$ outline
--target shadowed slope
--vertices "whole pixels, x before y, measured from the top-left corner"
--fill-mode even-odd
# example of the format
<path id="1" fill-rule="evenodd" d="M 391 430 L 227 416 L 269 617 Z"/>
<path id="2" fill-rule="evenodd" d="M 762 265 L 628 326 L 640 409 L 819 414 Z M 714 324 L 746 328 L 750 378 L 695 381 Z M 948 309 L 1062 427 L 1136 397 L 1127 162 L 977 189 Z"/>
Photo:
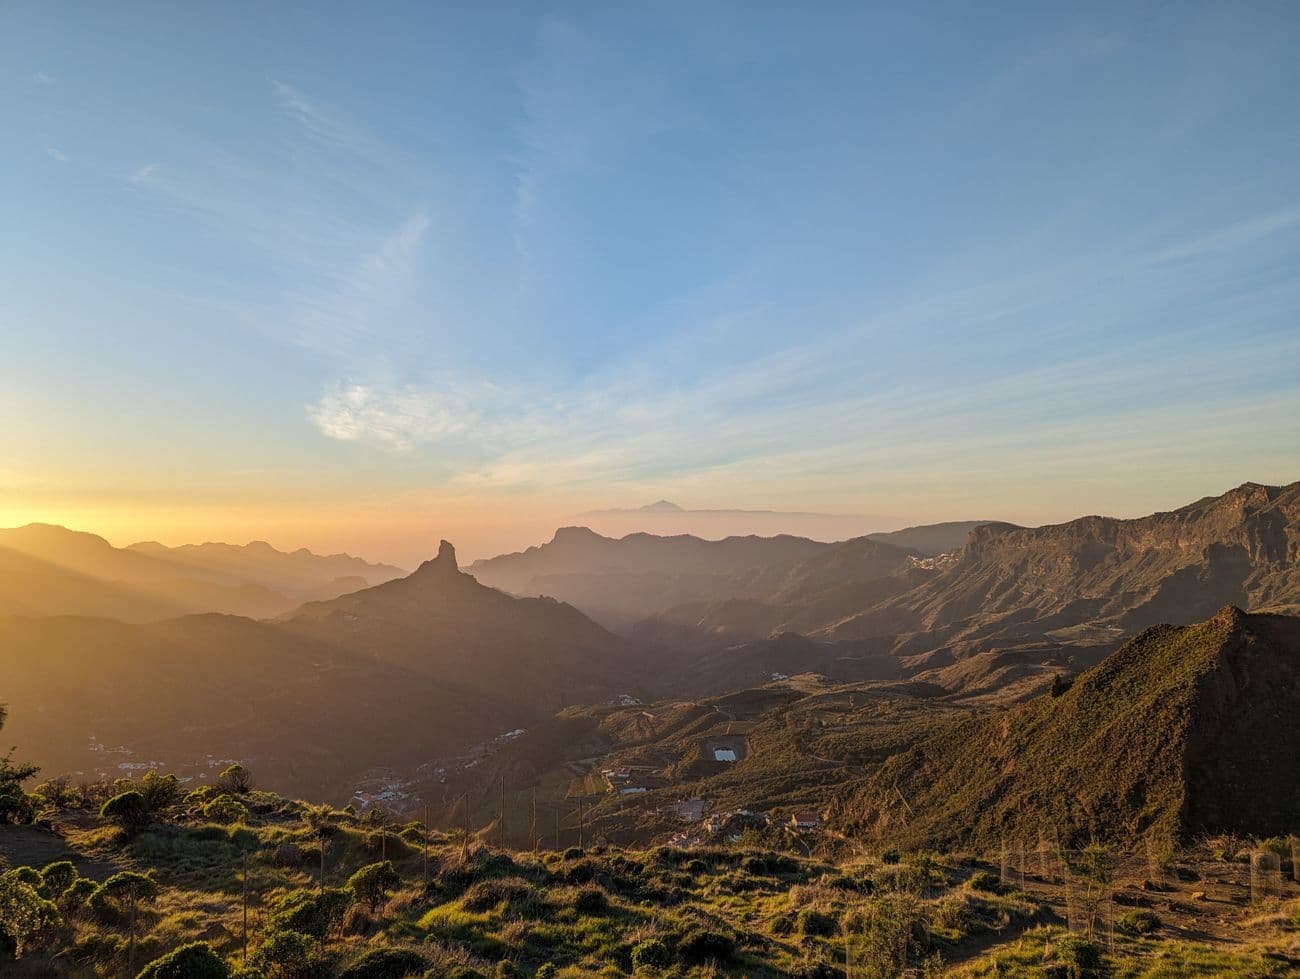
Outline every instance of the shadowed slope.
<path id="1" fill-rule="evenodd" d="M 453 546 L 443 540 L 438 555 L 409 576 L 325 602 L 310 603 L 284 619 L 281 629 L 325 640 L 518 705 L 523 712 L 520 721 L 571 703 L 606 697 L 634 685 L 636 675 L 650 665 L 640 661 L 638 648 L 606 631 L 569 605 L 548 598 L 516 598 L 481 584 L 458 568 Z"/>

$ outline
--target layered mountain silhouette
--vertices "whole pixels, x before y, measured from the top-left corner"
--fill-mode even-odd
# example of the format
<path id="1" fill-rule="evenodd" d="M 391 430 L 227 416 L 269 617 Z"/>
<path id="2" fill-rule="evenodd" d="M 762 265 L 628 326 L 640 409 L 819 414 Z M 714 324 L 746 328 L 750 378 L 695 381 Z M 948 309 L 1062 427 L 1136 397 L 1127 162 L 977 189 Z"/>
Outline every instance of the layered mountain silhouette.
<path id="1" fill-rule="evenodd" d="M 473 563 L 468 571 L 483 583 L 519 595 L 549 595 L 571 603 L 606 624 L 625 625 L 682 603 L 746 597 L 764 588 L 763 580 L 776 584 L 782 571 L 800 560 L 824 550 L 828 545 L 798 537 L 734 537 L 713 541 L 687 535 L 662 537 L 640 532 L 618 539 L 604 537 L 582 526 L 560 528 L 549 543 L 519 552 Z"/>
<path id="2" fill-rule="evenodd" d="M 410 575 L 324 602 L 309 603 L 273 622 L 210 613 L 142 624 L 81 617 L 0 617 L 0 673 L 14 719 L 7 732 L 56 771 L 94 771 L 115 760 L 103 747 L 129 746 L 122 764 L 157 758 L 181 768 L 204 753 L 243 760 L 286 786 L 334 794 L 366 768 L 413 765 L 453 753 L 539 719 L 568 704 L 604 699 L 625 691 L 639 692 L 638 680 L 656 668 L 631 641 L 612 635 L 570 606 L 551 599 L 520 599 L 487 587 L 459 571 L 453 546 L 443 541 L 437 556 Z"/>
<path id="3" fill-rule="evenodd" d="M 408 576 L 324 602 L 311 603 L 283 618 L 280 627 L 289 633 L 330 642 L 514 705 L 521 723 L 569 704 L 603 698 L 635 686 L 649 666 L 638 646 L 605 630 L 573 607 L 552 598 L 516 598 L 482 584 L 459 570 L 453 545 L 442 540 L 437 556 Z"/>
<path id="4" fill-rule="evenodd" d="M 152 542 L 117 549 L 102 537 L 53 525 L 35 524 L 0 531 L 0 614 L 103 616 L 137 623 L 198 612 L 221 612 L 256 617 L 276 616 L 308 600 L 334 596 L 399 576 L 405 572 L 392 566 L 372 564 L 347 555 L 318 556 L 304 549 L 286 554 L 261 541 L 246 545 L 208 544 L 169 548 Z"/>
<path id="5" fill-rule="evenodd" d="M 92 779 L 101 771 L 115 777 L 151 762 L 189 777 L 221 770 L 204 759 L 238 759 L 254 769 L 262 783 L 338 797 L 350 794 L 352 777 L 375 766 L 414 765 L 501 732 L 514 718 L 508 705 L 469 692 L 424 672 L 406 669 L 265 623 L 232 616 L 210 614 L 141 625 L 81 617 L 0 618 L 0 691 L 11 709 L 5 737 L 50 772 Z"/>
<path id="6" fill-rule="evenodd" d="M 1002 840 L 1034 846 L 1041 835 L 1064 842 L 1157 840 L 1185 842 L 1202 834 L 1234 832 L 1268 835 L 1290 832 L 1300 808 L 1300 740 L 1295 737 L 1295 720 L 1300 714 L 1300 619 L 1272 614 L 1247 614 L 1230 605 L 1207 621 L 1188 626 L 1153 625 L 1056 696 L 1042 696 L 1014 709 L 958 722 L 885 763 L 853 797 L 853 824 L 862 833 L 905 843 L 998 845 Z"/>

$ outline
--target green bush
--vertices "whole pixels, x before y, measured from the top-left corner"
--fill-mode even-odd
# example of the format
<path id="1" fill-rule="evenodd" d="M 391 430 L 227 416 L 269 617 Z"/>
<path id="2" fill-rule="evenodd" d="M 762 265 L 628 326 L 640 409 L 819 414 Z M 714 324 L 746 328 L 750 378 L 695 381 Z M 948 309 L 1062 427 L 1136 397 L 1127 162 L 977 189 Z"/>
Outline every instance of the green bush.
<path id="1" fill-rule="evenodd" d="M 74 865 L 69 861 L 59 861 L 47 865 L 41 872 L 41 884 L 40 891 L 46 898 L 54 898 L 66 891 L 69 886 L 79 877 Z"/>
<path id="2" fill-rule="evenodd" d="M 423 956 L 413 950 L 396 948 L 382 948 L 372 950 L 364 954 L 341 972 L 340 979 L 403 979 L 407 977 L 423 975 L 428 968 L 429 963 Z"/>
<path id="3" fill-rule="evenodd" d="M 100 920 L 106 923 L 117 923 L 129 907 L 132 899 L 139 905 L 149 904 L 156 900 L 160 890 L 152 877 L 132 871 L 123 871 L 111 876 L 91 893 L 88 902 L 91 909 Z"/>
<path id="4" fill-rule="evenodd" d="M 160 775 L 156 772 L 150 770 L 136 784 L 136 788 L 143 798 L 146 808 L 152 818 L 156 819 L 171 815 L 173 810 L 182 802 L 184 793 L 178 778 L 173 774 Z"/>
<path id="5" fill-rule="evenodd" d="M 491 910 L 504 903 L 515 910 L 522 910 L 537 899 L 536 889 L 531 884 L 519 877 L 491 878 L 479 881 L 472 885 L 461 899 L 465 910 L 478 913 Z"/>
<path id="6" fill-rule="evenodd" d="M 723 962 L 729 960 L 735 953 L 735 942 L 732 937 L 721 932 L 700 927 L 687 932 L 679 943 L 679 953 L 686 961 L 697 964 L 713 961 Z"/>
<path id="7" fill-rule="evenodd" d="M 1066 936 L 1059 941 L 1054 949 L 1053 960 L 1068 968 L 1071 979 L 1095 979 L 1104 975 L 1104 965 L 1100 948 L 1094 944 L 1075 936 Z"/>
<path id="8" fill-rule="evenodd" d="M 20 866 L 4 873 L 2 877 L 6 880 L 26 885 L 38 891 L 44 886 L 43 874 L 35 868 L 30 866 Z"/>
<path id="9" fill-rule="evenodd" d="M 202 813 L 204 817 L 219 823 L 227 824 L 244 822 L 248 817 L 250 811 L 244 803 L 230 794 L 223 794 L 208 802 L 202 807 Z"/>
<path id="10" fill-rule="evenodd" d="M 323 939 L 340 928 L 352 899 L 351 893 L 341 888 L 328 888 L 323 890 L 309 889 L 300 889 L 281 896 L 271 906 L 268 918 L 269 927 L 275 931 L 291 931 L 309 935 L 317 939 Z"/>
<path id="11" fill-rule="evenodd" d="M 104 803 L 100 811 L 101 817 L 120 826 L 124 830 L 131 833 L 138 832 L 148 826 L 151 820 L 149 808 L 142 794 L 134 790 L 129 790 L 114 796 Z"/>
<path id="12" fill-rule="evenodd" d="M 1116 929 L 1126 934 L 1133 935 L 1144 935 L 1155 931 L 1161 926 L 1161 922 L 1157 915 L 1148 909 L 1136 909 L 1122 915 L 1115 923 Z"/>
<path id="13" fill-rule="evenodd" d="M 802 908 L 796 918 L 796 925 L 799 933 L 805 936 L 833 936 L 838 931 L 838 919 L 832 914 L 821 912 L 811 908 Z"/>
<path id="14" fill-rule="evenodd" d="M 269 979 L 299 979 L 308 975 L 313 961 L 314 941 L 310 936 L 291 931 L 272 932 L 250 956 L 250 964 L 259 970 Z"/>
<path id="15" fill-rule="evenodd" d="M 362 867 L 349 878 L 348 883 L 357 902 L 366 904 L 372 913 L 377 912 L 387 899 L 389 893 L 402 882 L 391 861 L 381 861 Z"/>
<path id="16" fill-rule="evenodd" d="M 222 792 L 238 795 L 246 795 L 252 790 L 252 777 L 250 772 L 241 765 L 236 763 L 229 766 L 218 775 L 217 785 Z"/>
<path id="17" fill-rule="evenodd" d="M 11 872 L 0 877 L 0 944 L 8 948 L 15 958 L 21 958 L 27 950 L 36 946 L 59 925 L 61 919 L 57 909 L 53 903 L 41 897 L 36 888 L 20 879 L 19 875 Z"/>
<path id="18" fill-rule="evenodd" d="M 931 924 L 933 928 L 948 933 L 952 937 L 960 938 L 969 934 L 973 921 L 972 913 L 966 902 L 956 897 L 949 897 L 939 902 L 934 908 Z"/>
<path id="19" fill-rule="evenodd" d="M 591 886 L 580 889 L 574 899 L 574 907 L 579 913 L 590 915 L 598 915 L 605 914 L 609 909 L 609 900 L 605 892 L 598 887 Z"/>
<path id="20" fill-rule="evenodd" d="M 56 900 L 57 905 L 66 913 L 72 913 L 86 905 L 99 886 L 92 878 L 79 878 L 74 881 L 60 894 Z"/>
<path id="21" fill-rule="evenodd" d="M 660 969 L 668 967 L 672 962 L 672 954 L 664 942 L 655 938 L 643 940 L 633 947 L 631 954 L 631 963 L 634 970 L 647 968 Z"/>
<path id="22" fill-rule="evenodd" d="M 229 967 L 207 942 L 195 942 L 180 947 L 148 964 L 138 975 L 138 979 L 229 979 L 231 973 Z"/>
<path id="23" fill-rule="evenodd" d="M 998 895 L 1004 893 L 1007 888 L 1003 881 L 997 876 L 986 871 L 978 871 L 970 877 L 969 884 L 972 889 L 986 893 Z"/>

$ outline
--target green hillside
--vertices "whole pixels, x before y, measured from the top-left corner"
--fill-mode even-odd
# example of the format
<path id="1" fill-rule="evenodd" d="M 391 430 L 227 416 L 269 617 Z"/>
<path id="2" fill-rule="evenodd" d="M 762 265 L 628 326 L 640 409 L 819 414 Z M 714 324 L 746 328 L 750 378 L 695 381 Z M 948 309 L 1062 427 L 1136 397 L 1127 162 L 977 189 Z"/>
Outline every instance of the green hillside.
<path id="1" fill-rule="evenodd" d="M 960 721 L 885 763 L 852 798 L 852 827 L 863 836 L 934 845 L 994 842 L 1004 837 L 1033 842 L 1041 833 L 1079 839 L 1186 841 L 1202 834 L 1233 831 L 1269 834 L 1293 831 L 1300 804 L 1300 739 L 1295 738 L 1295 718 L 1300 716 L 1300 620 L 1275 615 L 1248 615 L 1230 606 L 1208 621 L 1191 626 L 1156 626 L 1145 631 L 1057 696 L 1046 695 L 1003 713 Z"/>

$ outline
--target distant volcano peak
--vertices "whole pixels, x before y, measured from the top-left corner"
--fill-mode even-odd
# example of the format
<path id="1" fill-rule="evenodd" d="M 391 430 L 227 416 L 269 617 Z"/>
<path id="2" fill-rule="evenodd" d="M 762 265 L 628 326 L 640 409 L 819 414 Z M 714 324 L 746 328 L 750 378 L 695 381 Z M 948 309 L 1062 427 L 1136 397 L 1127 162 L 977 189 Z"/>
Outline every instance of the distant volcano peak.
<path id="1" fill-rule="evenodd" d="M 675 513 L 684 512 L 682 507 L 668 500 L 662 499 L 657 501 L 643 506 L 639 509 L 644 512 L 670 512 Z"/>

